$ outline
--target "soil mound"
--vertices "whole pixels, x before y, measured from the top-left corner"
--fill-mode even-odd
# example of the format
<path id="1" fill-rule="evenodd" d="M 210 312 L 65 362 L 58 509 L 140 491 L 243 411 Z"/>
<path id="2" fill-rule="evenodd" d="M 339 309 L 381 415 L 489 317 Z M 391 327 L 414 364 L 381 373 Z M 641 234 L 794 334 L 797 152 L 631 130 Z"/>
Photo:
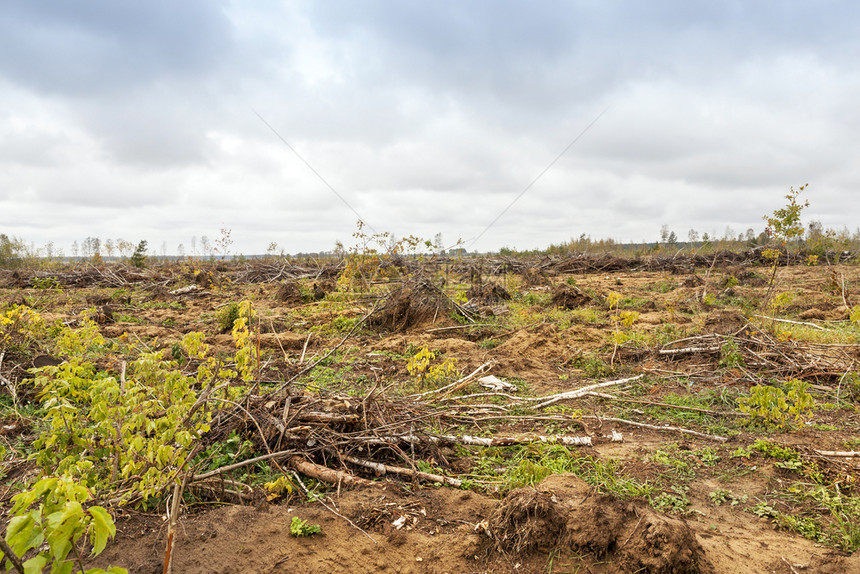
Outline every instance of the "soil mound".
<path id="1" fill-rule="evenodd" d="M 526 487 L 511 491 L 493 512 L 487 522 L 486 530 L 493 544 L 491 551 L 507 554 L 527 554 L 538 551 L 545 552 L 563 548 L 578 552 L 588 552 L 596 558 L 609 558 L 610 572 L 675 573 L 704 573 L 712 571 L 693 532 L 685 522 L 660 515 L 641 502 L 625 502 L 611 496 L 593 495 L 592 487 L 574 475 L 555 475 L 546 479 L 535 488 Z"/>
<path id="2" fill-rule="evenodd" d="M 555 288 L 552 293 L 552 301 L 553 305 L 567 309 L 574 309 L 588 304 L 591 300 L 586 294 L 579 289 L 570 285 L 564 284 Z"/>
<path id="3" fill-rule="evenodd" d="M 569 349 L 559 338 L 558 332 L 554 326 L 544 324 L 535 327 L 530 330 L 523 330 L 516 333 L 503 343 L 497 347 L 498 355 L 504 355 L 524 361 L 530 359 L 546 362 L 560 360 L 569 354 Z"/>

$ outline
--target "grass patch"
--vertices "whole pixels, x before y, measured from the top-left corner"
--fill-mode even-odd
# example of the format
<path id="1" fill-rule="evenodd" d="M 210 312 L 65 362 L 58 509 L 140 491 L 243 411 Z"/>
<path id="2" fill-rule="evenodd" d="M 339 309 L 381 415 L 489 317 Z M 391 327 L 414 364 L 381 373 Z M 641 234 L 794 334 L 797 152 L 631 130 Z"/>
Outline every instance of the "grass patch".
<path id="1" fill-rule="evenodd" d="M 496 485 L 503 492 L 522 486 L 533 486 L 552 474 L 571 473 L 605 493 L 611 493 L 621 497 L 648 496 L 655 492 L 653 485 L 625 476 L 621 464 L 614 460 L 604 460 L 569 449 L 561 445 L 532 444 L 510 447 L 489 447 L 481 450 L 477 457 L 473 479 L 477 482 Z"/>

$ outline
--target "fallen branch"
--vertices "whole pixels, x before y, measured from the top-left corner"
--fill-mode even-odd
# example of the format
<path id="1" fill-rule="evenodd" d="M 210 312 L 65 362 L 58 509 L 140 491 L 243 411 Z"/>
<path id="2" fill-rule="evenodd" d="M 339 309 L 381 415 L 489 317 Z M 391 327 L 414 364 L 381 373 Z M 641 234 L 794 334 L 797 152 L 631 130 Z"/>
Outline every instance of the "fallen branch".
<path id="1" fill-rule="evenodd" d="M 480 324 L 476 323 L 474 324 L 464 325 L 460 325 L 427 329 L 425 329 L 425 332 L 429 333 L 445 331 L 453 330 L 457 330 L 470 328 L 477 327 L 493 327 L 497 325 L 491 324 Z"/>
<path id="2" fill-rule="evenodd" d="M 592 438 L 588 436 L 583 437 L 571 436 L 558 436 L 560 435 L 546 436 L 539 435 L 532 437 L 492 437 L 488 438 L 468 436 L 470 435 L 457 436 L 443 435 L 438 438 L 448 441 L 466 445 L 487 446 L 506 446 L 518 444 L 530 444 L 538 442 L 553 444 L 560 444 L 574 446 L 592 446 Z"/>
<path id="3" fill-rule="evenodd" d="M 516 437 L 476 437 L 468 435 L 444 435 L 423 437 L 411 434 L 374 437 L 362 440 L 363 444 L 374 445 L 382 445 L 400 442 L 410 444 L 420 444 L 428 440 L 435 443 L 450 443 L 473 446 L 508 446 L 518 444 L 530 444 L 539 442 L 575 446 L 592 446 L 592 437 L 586 436 L 582 437 L 557 435 L 545 436 L 541 435 Z"/>
<path id="4" fill-rule="evenodd" d="M 381 475 L 391 473 L 431 482 L 440 483 L 456 487 L 460 487 L 463 482 L 459 479 L 445 476 L 422 472 L 420 471 L 373 462 L 347 455 L 340 455 L 342 459 L 353 464 L 374 470 Z"/>
<path id="5" fill-rule="evenodd" d="M 860 457 L 860 451 L 830 451 L 814 450 L 815 453 L 822 456 L 843 457 Z"/>
<path id="6" fill-rule="evenodd" d="M 527 400 L 538 401 L 543 401 L 533 408 L 540 409 L 562 400 L 580 398 L 586 394 L 597 389 L 624 384 L 640 379 L 644 375 L 639 375 L 634 377 L 601 383 L 596 384 L 581 388 L 576 390 L 549 396 L 541 397 Z"/>
<path id="7" fill-rule="evenodd" d="M 285 450 L 256 457 L 229 465 L 224 466 L 204 473 L 194 475 L 191 479 L 192 483 L 198 481 L 227 472 L 265 460 L 296 454 L 294 450 Z"/>
<path id="8" fill-rule="evenodd" d="M 662 426 L 654 425 L 632 421 L 624 419 L 610 417 L 584 416 L 581 418 L 586 418 L 595 419 L 599 421 L 607 421 L 630 425 L 653 430 L 676 432 L 686 434 L 720 442 L 727 442 L 729 438 L 717 435 L 712 435 L 678 427 L 674 427 L 666 425 Z"/>
<path id="9" fill-rule="evenodd" d="M 338 471 L 306 460 L 297 455 L 293 455 L 289 460 L 290 465 L 298 471 L 308 476 L 330 484 L 349 486 L 369 486 L 375 484 L 373 481 L 358 477 L 343 471 Z"/>
<path id="10" fill-rule="evenodd" d="M 796 321 L 760 315 L 752 315 L 755 317 L 772 321 L 800 325 L 808 326 L 824 331 L 829 330 L 825 328 L 813 323 Z"/>
<path id="11" fill-rule="evenodd" d="M 304 412 L 298 417 L 304 422 L 315 422 L 332 423 L 347 422 L 352 423 L 357 422 L 361 419 L 358 414 L 342 414 L 322 412 Z"/>
<path id="12" fill-rule="evenodd" d="M 720 412 L 706 409 L 656 402 L 622 398 L 612 395 L 604 393 L 595 393 L 593 392 L 588 394 L 606 399 L 620 402 L 624 402 L 655 406 L 703 413 L 715 416 L 736 416 L 741 417 L 748 416 L 743 413 L 731 412 Z"/>
<path id="13" fill-rule="evenodd" d="M 722 349 L 719 347 L 686 347 L 688 348 L 672 349 L 661 349 L 657 352 L 662 355 L 690 354 L 693 353 L 704 353 L 717 352 Z"/>

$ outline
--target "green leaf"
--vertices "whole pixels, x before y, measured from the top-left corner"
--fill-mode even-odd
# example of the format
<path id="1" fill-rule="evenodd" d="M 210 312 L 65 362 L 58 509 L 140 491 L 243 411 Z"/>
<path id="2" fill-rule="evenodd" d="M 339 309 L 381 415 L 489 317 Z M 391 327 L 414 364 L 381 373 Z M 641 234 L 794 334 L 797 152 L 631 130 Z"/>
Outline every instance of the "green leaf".
<path id="1" fill-rule="evenodd" d="M 93 518 L 93 526 L 91 534 L 92 552 L 94 556 L 100 554 L 105 548 L 108 538 L 114 538 L 116 531 L 115 523 L 109 513 L 103 507 L 95 506 L 88 509 Z"/>
<path id="2" fill-rule="evenodd" d="M 48 558 L 41 554 L 28 560 L 23 562 L 24 570 L 25 574 L 41 574 L 44 568 L 48 562 Z"/>
<path id="3" fill-rule="evenodd" d="M 71 561 L 55 561 L 52 565 L 50 572 L 50 574 L 72 574 L 74 567 L 74 563 Z"/>
<path id="4" fill-rule="evenodd" d="M 22 516 L 16 516 L 11 519 L 7 528 L 5 539 L 12 549 L 18 556 L 22 556 L 29 550 L 42 544 L 44 537 L 37 521 L 38 514 L 38 510 L 34 510 L 27 514 Z"/>

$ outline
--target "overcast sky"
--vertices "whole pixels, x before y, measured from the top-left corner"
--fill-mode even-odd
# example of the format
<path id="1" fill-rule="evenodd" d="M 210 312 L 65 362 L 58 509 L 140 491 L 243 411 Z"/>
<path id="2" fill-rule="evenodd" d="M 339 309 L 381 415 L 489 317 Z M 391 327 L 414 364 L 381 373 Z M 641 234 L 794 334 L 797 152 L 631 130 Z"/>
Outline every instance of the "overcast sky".
<path id="1" fill-rule="evenodd" d="M 218 239 L 222 228 L 231 230 L 234 253 L 263 253 L 272 241 L 288 252 L 331 250 L 338 239 L 349 245 L 358 213 L 374 231 L 431 238 L 440 232 L 448 245 L 462 237 L 471 251 L 543 247 L 585 234 L 622 241 L 656 241 L 663 223 L 685 239 L 689 229 L 715 234 L 763 229 L 762 216 L 783 205 L 789 188 L 809 183 L 806 222 L 814 218 L 829 227 L 857 229 L 860 200 L 860 4 L 849 1 L 443 1 L 357 1 L 79 0 L 5 0 L 0 15 L 0 231 L 40 246 L 50 241 L 65 249 L 89 236 L 140 241 L 175 253 L 180 242 L 190 252 L 192 237 Z M 599 120 L 482 236 L 484 229 L 604 110 Z M 255 115 L 259 113 L 326 182 L 322 180 Z"/>

